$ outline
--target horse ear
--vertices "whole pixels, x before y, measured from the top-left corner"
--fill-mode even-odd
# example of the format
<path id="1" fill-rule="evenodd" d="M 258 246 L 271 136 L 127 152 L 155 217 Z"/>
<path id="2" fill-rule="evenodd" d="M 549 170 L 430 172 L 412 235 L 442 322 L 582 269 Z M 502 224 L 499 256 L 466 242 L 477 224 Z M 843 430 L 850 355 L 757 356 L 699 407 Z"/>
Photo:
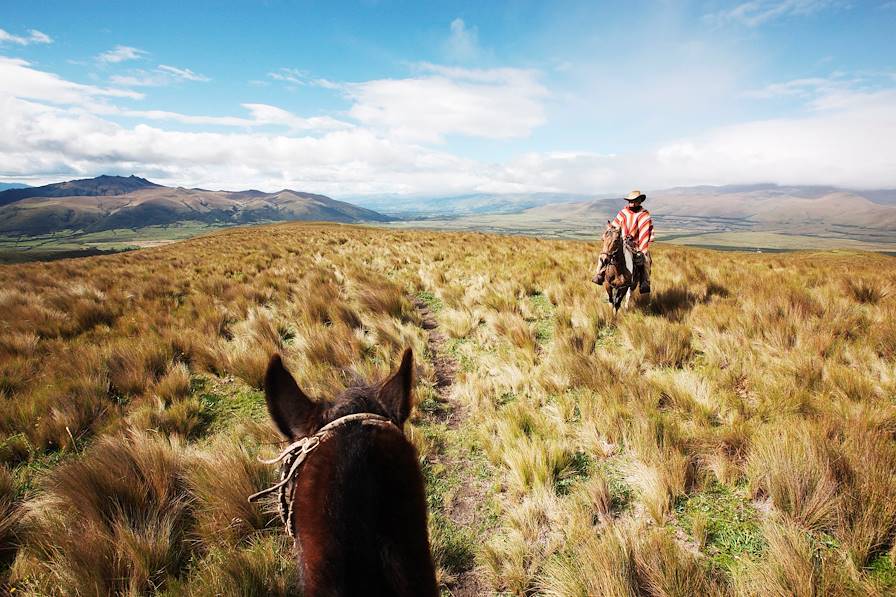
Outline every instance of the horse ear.
<path id="1" fill-rule="evenodd" d="M 314 431 L 319 422 L 320 408 L 318 404 L 312 401 L 301 391 L 293 377 L 285 367 L 279 354 L 274 354 L 271 359 L 265 375 L 265 397 L 269 413 L 279 431 L 290 440 L 295 440 L 310 434 Z"/>
<path id="2" fill-rule="evenodd" d="M 390 419 L 400 427 L 404 424 L 410 413 L 412 404 L 413 372 L 413 354 L 411 349 L 407 349 L 404 353 L 399 368 L 382 386 L 378 395 L 378 400 L 387 413 Z"/>

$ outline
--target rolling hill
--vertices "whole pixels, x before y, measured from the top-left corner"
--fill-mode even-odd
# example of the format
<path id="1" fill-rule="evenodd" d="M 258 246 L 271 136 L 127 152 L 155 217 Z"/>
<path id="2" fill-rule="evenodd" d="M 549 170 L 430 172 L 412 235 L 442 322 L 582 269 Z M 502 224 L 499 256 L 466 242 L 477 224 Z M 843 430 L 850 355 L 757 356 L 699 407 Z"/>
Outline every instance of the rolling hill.
<path id="1" fill-rule="evenodd" d="M 818 248 L 838 246 L 879 250 L 893 250 L 896 239 L 896 192 L 889 190 L 860 191 L 818 186 L 783 186 L 765 184 L 747 185 L 682 187 L 648 192 L 647 207 L 652 213 L 662 240 L 709 246 L 784 248 Z M 593 238 L 625 203 L 619 198 L 576 198 L 569 194 L 550 202 L 536 204 L 510 212 L 502 202 L 494 211 L 484 209 L 477 213 L 459 213 L 441 218 L 422 217 L 418 220 L 400 222 L 401 226 L 446 229 L 473 229 L 496 232 L 517 232 L 545 236 L 575 238 Z M 523 197 L 515 196 L 520 205 L 526 204 Z"/>
<path id="2" fill-rule="evenodd" d="M 210 224 L 244 224 L 267 221 L 305 220 L 338 222 L 389 221 L 389 216 L 321 195 L 284 189 L 273 194 L 254 190 L 234 192 L 165 187 L 139 177 L 101 176 L 94 178 L 0 192 L 0 234 L 39 235 L 65 230 L 95 231 L 165 225 L 188 221 Z"/>

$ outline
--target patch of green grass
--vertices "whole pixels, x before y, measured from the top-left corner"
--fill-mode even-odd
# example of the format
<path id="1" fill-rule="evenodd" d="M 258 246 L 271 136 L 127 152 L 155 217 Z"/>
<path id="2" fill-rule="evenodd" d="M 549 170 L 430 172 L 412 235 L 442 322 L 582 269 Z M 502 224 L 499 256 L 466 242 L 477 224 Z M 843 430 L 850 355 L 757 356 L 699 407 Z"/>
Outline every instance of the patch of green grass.
<path id="1" fill-rule="evenodd" d="M 555 485 L 555 490 L 558 495 L 567 495 L 572 487 L 581 481 L 588 478 L 593 465 L 593 458 L 584 451 L 576 451 L 573 456 L 570 468 L 571 472 L 556 480 Z"/>
<path id="2" fill-rule="evenodd" d="M 426 385 L 420 387 L 415 391 L 416 401 L 415 407 L 418 413 L 429 415 L 436 415 L 442 413 L 446 410 L 446 405 L 439 395 L 435 387 Z"/>
<path id="3" fill-rule="evenodd" d="M 202 404 L 202 414 L 206 423 L 205 432 L 211 434 L 221 431 L 230 427 L 241 420 L 252 419 L 259 421 L 265 421 L 268 417 L 263 392 L 231 381 L 221 381 L 202 376 L 196 376 L 191 381 L 193 395 L 198 395 Z"/>
<path id="4" fill-rule="evenodd" d="M 430 519 L 431 542 L 434 557 L 441 567 L 451 574 L 457 574 L 472 568 L 475 558 L 476 537 L 473 529 L 462 527 L 454 523 L 447 515 L 447 509 L 453 496 L 463 481 L 457 468 L 446 466 L 441 458 L 449 451 L 454 451 L 458 448 L 448 443 L 456 440 L 447 426 L 440 424 L 429 424 L 418 427 L 438 454 L 438 460 L 427 460 L 422 467 L 426 488 L 426 495 Z"/>
<path id="5" fill-rule="evenodd" d="M 535 333 L 537 342 L 542 345 L 550 343 L 553 338 L 555 325 L 554 320 L 554 309 L 553 305 L 543 293 L 537 292 L 529 297 L 538 314 L 538 317 L 535 324 Z"/>
<path id="6" fill-rule="evenodd" d="M 635 493 L 631 486 L 625 481 L 625 476 L 620 469 L 620 464 L 616 458 L 611 457 L 600 462 L 597 467 L 602 473 L 607 482 L 610 493 L 611 501 L 611 511 L 619 513 L 629 510 L 632 506 L 635 497 Z"/>
<path id="7" fill-rule="evenodd" d="M 679 525 L 693 537 L 695 521 L 704 526 L 705 550 L 713 566 L 729 572 L 740 564 L 745 558 L 754 559 L 762 555 L 766 545 L 758 520 L 758 514 L 749 501 L 725 485 L 717 484 L 706 491 L 697 493 L 676 501 L 675 510 Z"/>
<path id="8" fill-rule="evenodd" d="M 444 305 L 442 301 L 431 292 L 427 291 L 421 291 L 416 294 L 416 298 L 426 304 L 433 313 L 435 313 L 443 309 Z"/>
<path id="9" fill-rule="evenodd" d="M 870 562 L 867 570 L 870 578 L 882 588 L 896 592 L 896 567 L 888 555 L 882 554 Z"/>
<path id="10" fill-rule="evenodd" d="M 13 478 L 15 482 L 19 496 L 23 496 L 30 493 L 35 487 L 43 473 L 57 466 L 77 452 L 70 450 L 58 450 L 37 455 L 30 460 L 17 466 L 12 469 Z"/>
<path id="11" fill-rule="evenodd" d="M 469 344 L 470 340 L 466 338 L 448 338 L 445 343 L 445 350 L 459 366 L 464 372 L 473 372 L 476 368 L 476 364 L 472 358 L 462 349 L 462 346 Z"/>

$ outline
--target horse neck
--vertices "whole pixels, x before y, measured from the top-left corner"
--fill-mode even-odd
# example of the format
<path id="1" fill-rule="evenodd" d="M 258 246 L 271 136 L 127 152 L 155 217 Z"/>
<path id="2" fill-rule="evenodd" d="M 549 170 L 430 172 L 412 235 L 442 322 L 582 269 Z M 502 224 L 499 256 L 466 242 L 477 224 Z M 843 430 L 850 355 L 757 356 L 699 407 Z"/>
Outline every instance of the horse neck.
<path id="1" fill-rule="evenodd" d="M 401 434 L 388 430 L 359 428 L 347 431 L 321 445 L 306 463 L 297 481 L 294 495 L 295 527 L 301 553 L 307 594 L 408 594 L 435 595 L 435 575 L 430 554 L 426 522 L 426 507 L 422 476 L 414 449 Z"/>

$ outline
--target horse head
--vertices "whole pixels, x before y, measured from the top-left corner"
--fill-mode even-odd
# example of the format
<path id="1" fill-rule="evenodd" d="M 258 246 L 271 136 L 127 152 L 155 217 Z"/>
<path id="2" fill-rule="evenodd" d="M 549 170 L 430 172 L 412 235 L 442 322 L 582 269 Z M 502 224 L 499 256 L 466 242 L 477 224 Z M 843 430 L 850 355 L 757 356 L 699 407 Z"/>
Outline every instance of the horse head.
<path id="1" fill-rule="evenodd" d="M 304 592 L 309 595 L 438 595 L 428 538 L 424 486 L 417 453 L 402 431 L 412 407 L 413 354 L 407 349 L 396 372 L 380 383 L 347 389 L 332 400 L 311 400 L 300 388 L 277 354 L 271 360 L 265 376 L 265 396 L 270 416 L 278 430 L 292 443 L 273 462 L 282 462 L 283 470 L 280 483 L 250 498 L 277 492 L 281 516 L 300 554 Z"/>
<path id="2" fill-rule="evenodd" d="M 608 220 L 606 229 L 602 237 L 603 246 L 602 247 L 602 254 L 608 255 L 608 256 L 617 254 L 623 248 L 623 236 L 620 228 L 612 223 Z"/>

